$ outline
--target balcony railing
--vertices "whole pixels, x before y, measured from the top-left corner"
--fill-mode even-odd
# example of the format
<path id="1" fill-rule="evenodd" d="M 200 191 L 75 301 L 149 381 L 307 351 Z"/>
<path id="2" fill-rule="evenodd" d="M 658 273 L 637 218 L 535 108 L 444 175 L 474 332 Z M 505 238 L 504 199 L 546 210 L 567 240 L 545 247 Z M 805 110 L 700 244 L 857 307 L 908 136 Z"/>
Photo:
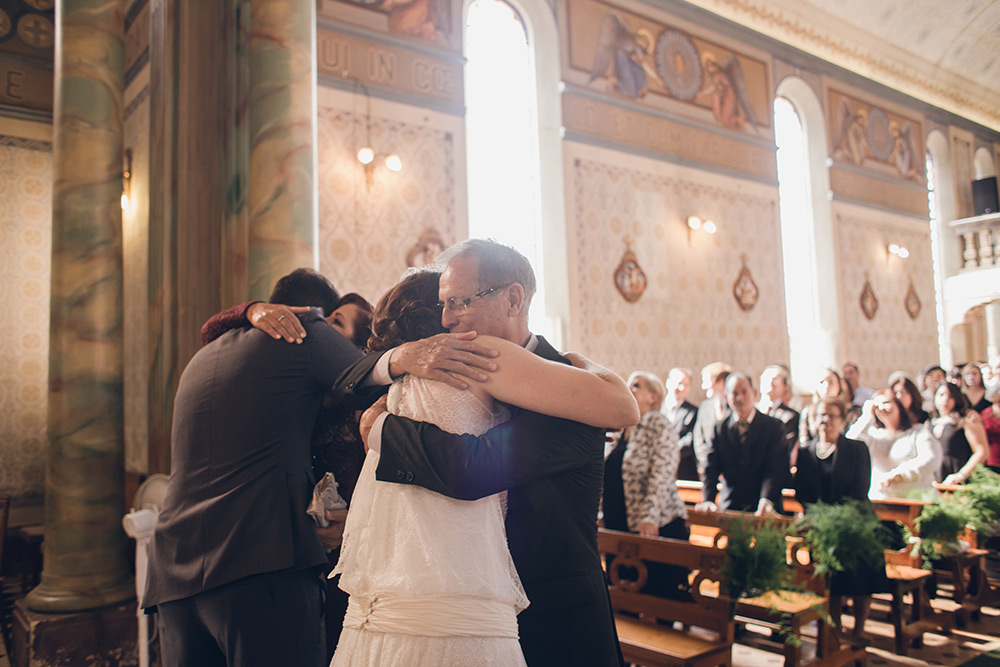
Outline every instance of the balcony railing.
<path id="1" fill-rule="evenodd" d="M 949 223 L 962 242 L 963 250 L 963 269 L 970 269 L 985 267 L 1000 266 L 1000 213 L 955 220 Z"/>

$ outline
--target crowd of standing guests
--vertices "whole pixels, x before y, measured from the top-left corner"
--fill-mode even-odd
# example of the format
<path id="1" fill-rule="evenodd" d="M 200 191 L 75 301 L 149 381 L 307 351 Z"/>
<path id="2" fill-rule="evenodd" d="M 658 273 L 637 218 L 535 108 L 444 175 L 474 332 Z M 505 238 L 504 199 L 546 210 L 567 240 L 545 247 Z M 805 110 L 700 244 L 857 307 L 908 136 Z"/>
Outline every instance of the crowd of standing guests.
<path id="1" fill-rule="evenodd" d="M 827 367 L 811 394 L 794 393 L 788 367 L 778 364 L 767 366 L 759 377 L 758 391 L 750 377 L 719 361 L 702 368 L 701 385 L 707 398 L 698 406 L 688 401 L 693 375 L 691 369 L 671 368 L 664 382 L 649 372 L 636 371 L 628 381 L 643 416 L 638 426 L 610 437 L 606 456 L 603 506 L 605 527 L 648 535 L 686 539 L 685 512 L 677 491 L 677 480 L 701 481 L 703 497 L 698 510 L 740 510 L 764 514 L 782 511 L 782 489 L 793 489 L 801 505 L 931 496 L 939 494 L 936 484 L 953 485 L 966 483 L 977 468 L 984 465 L 1000 473 L 1000 371 L 987 365 L 969 364 L 948 374 L 937 365 L 926 367 L 914 379 L 902 372 L 893 373 L 879 391 L 862 385 L 859 366 L 846 362 L 839 371 Z M 854 633 L 862 634 L 872 594 L 885 588 L 885 572 L 875 571 L 831 581 L 832 598 L 851 597 L 855 616 Z"/>

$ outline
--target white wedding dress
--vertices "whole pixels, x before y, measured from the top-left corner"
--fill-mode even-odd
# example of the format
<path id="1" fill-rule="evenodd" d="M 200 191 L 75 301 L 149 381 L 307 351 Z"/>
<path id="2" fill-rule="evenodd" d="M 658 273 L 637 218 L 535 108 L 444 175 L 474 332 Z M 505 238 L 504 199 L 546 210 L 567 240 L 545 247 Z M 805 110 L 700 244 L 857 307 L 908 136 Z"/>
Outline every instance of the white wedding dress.
<path id="1" fill-rule="evenodd" d="M 459 501 L 413 485 L 375 481 L 379 455 L 369 451 L 354 493 L 346 524 L 340 559 L 330 576 L 341 574 L 339 587 L 351 595 L 343 630 L 330 667 L 378 666 L 383 667 L 518 667 L 526 665 L 517 638 L 516 615 L 529 604 L 509 553 L 504 525 L 505 493 L 473 501 Z M 455 389 L 440 382 L 405 376 L 390 386 L 388 407 L 392 414 L 432 423 L 449 432 L 480 434 L 510 417 L 506 409 L 491 411 L 472 392 Z"/>

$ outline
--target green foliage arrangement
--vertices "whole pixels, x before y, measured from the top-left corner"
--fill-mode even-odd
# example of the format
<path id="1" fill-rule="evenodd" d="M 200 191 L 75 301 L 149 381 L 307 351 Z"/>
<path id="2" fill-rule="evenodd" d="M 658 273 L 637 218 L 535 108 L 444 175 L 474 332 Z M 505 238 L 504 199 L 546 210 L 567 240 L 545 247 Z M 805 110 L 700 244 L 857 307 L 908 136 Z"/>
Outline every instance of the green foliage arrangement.
<path id="1" fill-rule="evenodd" d="M 933 560 L 959 553 L 961 548 L 958 542 L 958 536 L 970 522 L 971 514 L 966 504 L 957 500 L 943 498 L 939 502 L 924 506 L 919 517 L 915 520 L 914 525 L 919 536 L 919 542 L 914 547 L 914 552 L 918 549 L 923 554 L 924 568 L 931 569 Z"/>
<path id="2" fill-rule="evenodd" d="M 1000 475 L 983 466 L 979 466 L 973 473 L 968 483 L 953 494 L 954 501 L 963 504 L 967 509 L 969 522 L 975 529 L 977 533 L 984 536 L 1000 534 Z"/>
<path id="3" fill-rule="evenodd" d="M 727 591 L 733 610 L 740 597 L 755 597 L 771 591 L 791 588 L 793 575 L 786 562 L 786 529 L 778 523 L 748 517 L 740 520 L 729 521 L 721 528 L 728 538 L 724 551 L 727 557 L 723 572 L 727 585 Z"/>
<path id="4" fill-rule="evenodd" d="M 818 503 L 806 506 L 805 515 L 796 524 L 796 529 L 807 544 L 815 566 L 815 575 L 828 578 L 835 572 L 852 572 L 864 566 L 877 568 L 884 560 L 884 550 L 888 544 L 888 537 L 878 518 L 869 504 L 853 500 L 835 504 Z"/>

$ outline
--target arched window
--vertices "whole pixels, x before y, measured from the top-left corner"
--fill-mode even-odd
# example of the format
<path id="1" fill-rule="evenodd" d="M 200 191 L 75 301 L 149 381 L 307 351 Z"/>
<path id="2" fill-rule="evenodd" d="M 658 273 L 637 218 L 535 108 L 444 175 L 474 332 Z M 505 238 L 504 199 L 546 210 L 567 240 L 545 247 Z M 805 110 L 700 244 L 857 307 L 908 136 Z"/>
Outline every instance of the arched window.
<path id="1" fill-rule="evenodd" d="M 838 367 L 839 319 L 836 268 L 833 252 L 833 229 L 828 201 L 829 179 L 826 163 L 827 152 L 822 109 L 815 94 L 803 80 L 789 76 L 778 87 L 774 105 L 775 139 L 778 148 L 777 157 L 787 326 L 789 335 L 789 359 L 793 380 L 802 387 L 814 386 L 824 366 Z"/>
<path id="2" fill-rule="evenodd" d="M 543 1 L 532 0 L 517 4 L 500 0 L 474 0 L 466 5 L 465 52 L 466 133 L 468 178 L 469 236 L 493 238 L 518 249 L 532 262 L 539 286 L 530 311 L 531 330 L 544 335 L 558 346 L 564 338 L 562 329 L 568 313 L 561 144 L 558 130 L 562 123 L 558 97 L 559 63 L 555 22 Z"/>

